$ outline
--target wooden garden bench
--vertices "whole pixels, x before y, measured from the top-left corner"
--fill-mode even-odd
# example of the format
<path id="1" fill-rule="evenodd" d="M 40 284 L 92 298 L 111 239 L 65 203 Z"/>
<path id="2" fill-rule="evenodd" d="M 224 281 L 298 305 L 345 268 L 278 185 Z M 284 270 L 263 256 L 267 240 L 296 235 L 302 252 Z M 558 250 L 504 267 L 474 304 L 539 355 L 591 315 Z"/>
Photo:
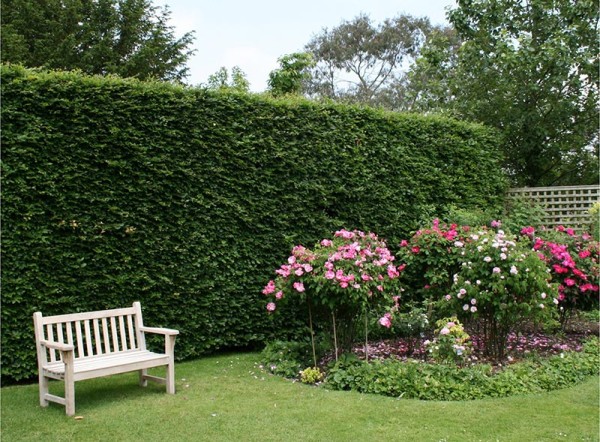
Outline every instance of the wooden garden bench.
<path id="1" fill-rule="evenodd" d="M 50 401 L 65 405 L 67 416 L 75 415 L 75 393 L 74 382 L 82 380 L 139 370 L 139 381 L 141 386 L 146 386 L 148 380 L 166 384 L 166 391 L 170 394 L 175 394 L 174 350 L 175 340 L 179 332 L 171 329 L 147 327 L 143 326 L 141 306 L 139 302 L 134 302 L 132 307 L 117 309 L 50 316 L 44 317 L 40 311 L 33 314 L 38 364 L 40 405 L 45 408 Z M 145 333 L 163 334 L 165 338 L 165 353 L 157 353 L 146 350 Z M 49 379 L 64 380 L 65 393 L 64 398 L 49 393 Z M 166 378 L 148 375 L 147 368 L 166 366 Z"/>

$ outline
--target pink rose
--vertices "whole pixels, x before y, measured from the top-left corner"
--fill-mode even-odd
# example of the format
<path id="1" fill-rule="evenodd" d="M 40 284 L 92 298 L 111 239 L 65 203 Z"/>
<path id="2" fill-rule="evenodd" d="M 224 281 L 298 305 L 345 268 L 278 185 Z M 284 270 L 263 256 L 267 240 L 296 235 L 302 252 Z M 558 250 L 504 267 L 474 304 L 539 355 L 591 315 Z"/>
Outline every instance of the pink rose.
<path id="1" fill-rule="evenodd" d="M 275 311 L 276 307 L 275 303 L 271 302 L 269 302 L 266 307 L 266 309 L 270 312 L 271 312 Z"/>
<path id="2" fill-rule="evenodd" d="M 393 264 L 390 264 L 387 268 L 387 273 L 389 278 L 392 279 L 393 279 L 399 276 L 399 273 L 396 268 Z"/>
<path id="3" fill-rule="evenodd" d="M 589 257 L 591 253 L 589 250 L 584 250 L 580 252 L 579 253 L 579 257 L 583 259 Z"/>
<path id="4" fill-rule="evenodd" d="M 302 282 L 295 282 L 294 284 L 293 282 L 293 287 L 296 291 L 300 292 L 304 292 L 305 290 L 305 288 Z"/>
<path id="5" fill-rule="evenodd" d="M 391 319 L 391 315 L 388 313 L 387 312 L 384 316 L 379 319 L 379 324 L 387 328 L 390 328 L 392 324 Z"/>
<path id="6" fill-rule="evenodd" d="M 568 269 L 559 265 L 555 264 L 553 266 L 554 271 L 559 274 L 566 273 L 568 273 Z"/>
<path id="7" fill-rule="evenodd" d="M 535 233 L 535 231 L 534 227 L 530 226 L 522 228 L 520 233 L 524 235 L 528 235 L 531 236 Z"/>
<path id="8" fill-rule="evenodd" d="M 282 276 L 282 277 L 287 278 L 290 274 L 291 270 L 291 266 L 287 265 L 282 265 L 280 269 L 276 270 L 276 272 L 275 273 Z"/>
<path id="9" fill-rule="evenodd" d="M 270 280 L 266 286 L 264 288 L 262 292 L 264 295 L 268 295 L 275 292 L 275 282 L 272 280 Z"/>

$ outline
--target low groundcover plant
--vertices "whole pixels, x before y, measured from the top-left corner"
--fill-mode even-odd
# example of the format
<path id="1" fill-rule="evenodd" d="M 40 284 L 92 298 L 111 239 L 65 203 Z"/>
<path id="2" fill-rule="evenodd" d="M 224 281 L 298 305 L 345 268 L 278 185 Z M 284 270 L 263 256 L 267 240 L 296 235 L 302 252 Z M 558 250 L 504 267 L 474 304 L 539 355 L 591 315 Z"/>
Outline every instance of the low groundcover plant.
<path id="1" fill-rule="evenodd" d="M 564 352 L 546 359 L 526 361 L 510 365 L 502 370 L 496 370 L 490 364 L 479 364 L 461 368 L 455 365 L 425 363 L 417 360 L 401 361 L 394 359 L 373 362 L 369 364 L 357 359 L 347 359 L 341 360 L 329 370 L 325 384 L 329 388 L 339 390 L 350 390 L 396 397 L 430 400 L 469 400 L 490 397 L 504 397 L 520 394 L 534 393 L 567 387 L 582 381 L 589 376 L 597 375 L 600 362 L 600 347 L 598 339 L 594 338 L 585 344 L 582 352 Z"/>

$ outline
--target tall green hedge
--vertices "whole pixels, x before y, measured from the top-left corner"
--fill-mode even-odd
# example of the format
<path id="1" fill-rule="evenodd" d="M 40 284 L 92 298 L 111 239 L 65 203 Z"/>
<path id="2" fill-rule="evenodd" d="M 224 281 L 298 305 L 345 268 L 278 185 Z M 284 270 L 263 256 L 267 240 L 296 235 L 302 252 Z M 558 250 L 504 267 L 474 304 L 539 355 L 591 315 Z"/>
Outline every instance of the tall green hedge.
<path id="1" fill-rule="evenodd" d="M 462 207 L 487 207 L 495 205 L 505 190 L 497 159 L 498 148 L 495 134 L 486 128 L 443 118 L 400 114 L 333 104 L 320 104 L 299 99 L 275 100 L 257 95 L 211 92 L 166 84 L 26 70 L 20 67 L 2 66 L 2 376 L 9 381 L 30 378 L 37 372 L 31 314 L 35 311 L 52 314 L 126 306 L 139 299 L 143 305 L 146 324 L 180 329 L 176 352 L 179 359 L 195 357 L 219 349 L 253 345 L 286 328 L 286 321 L 274 322 L 265 314 L 262 288 L 295 243 L 311 244 L 341 227 L 371 230 L 388 239 L 392 246 L 416 226 L 423 210 L 451 205 Z"/>

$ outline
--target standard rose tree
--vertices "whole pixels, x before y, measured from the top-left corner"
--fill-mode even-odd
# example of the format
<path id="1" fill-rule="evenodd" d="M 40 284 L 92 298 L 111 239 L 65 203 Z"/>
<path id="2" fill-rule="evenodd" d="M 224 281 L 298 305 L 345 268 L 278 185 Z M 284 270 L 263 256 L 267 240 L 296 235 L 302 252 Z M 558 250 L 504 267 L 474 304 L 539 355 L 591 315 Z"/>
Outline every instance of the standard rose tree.
<path id="1" fill-rule="evenodd" d="M 299 245 L 294 247 L 286 263 L 276 270 L 277 277 L 266 285 L 262 293 L 270 297 L 267 307 L 268 312 L 274 312 L 277 307 L 277 302 L 291 296 L 299 296 L 309 304 L 309 320 L 312 328 L 313 312 L 320 317 L 330 316 L 332 320 L 335 351 L 337 357 L 339 352 L 349 350 L 354 338 L 354 325 L 358 317 L 363 315 L 367 325 L 367 317 L 371 311 L 389 311 L 378 320 L 382 326 L 390 327 L 392 316 L 389 312 L 397 309 L 401 291 L 399 277 L 405 266 L 396 264 L 395 259 L 384 242 L 373 233 L 342 230 L 335 232 L 333 239 L 323 239 L 311 250 Z"/>

